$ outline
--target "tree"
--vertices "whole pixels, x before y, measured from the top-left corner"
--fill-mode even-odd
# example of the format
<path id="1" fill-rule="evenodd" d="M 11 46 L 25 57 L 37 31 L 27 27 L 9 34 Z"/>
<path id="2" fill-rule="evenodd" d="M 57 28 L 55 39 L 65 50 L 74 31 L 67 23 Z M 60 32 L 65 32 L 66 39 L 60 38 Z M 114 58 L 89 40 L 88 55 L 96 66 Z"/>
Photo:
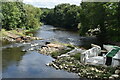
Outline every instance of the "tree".
<path id="1" fill-rule="evenodd" d="M 60 4 L 56 6 L 55 7 L 55 8 L 48 11 L 44 17 L 44 21 L 48 24 L 50 24 L 54 26 L 57 26 L 69 29 L 79 29 L 79 32 L 81 36 L 85 36 L 87 32 L 89 32 L 90 29 L 100 29 L 98 33 L 97 32 L 97 37 L 102 38 L 101 40 L 106 40 L 107 38 L 111 40 L 112 38 L 116 41 L 120 41 L 119 34 L 120 36 L 120 2 L 113 3 L 113 2 L 82 2 L 79 6 L 67 4 Z"/>
<path id="2" fill-rule="evenodd" d="M 14 29 L 17 28 L 23 28 L 30 29 L 34 29 L 38 28 L 41 24 L 40 19 L 42 12 L 40 8 L 37 8 L 31 5 L 25 4 L 21 1 L 22 2 L 3 2 L 2 5 L 2 13 L 1 13 L 3 16 L 4 17 L 2 21 L 2 27 L 8 30 Z"/>
<path id="3" fill-rule="evenodd" d="M 3 22 L 2 27 L 8 30 L 13 28 L 17 28 L 18 24 L 21 22 L 20 15 L 21 17 L 21 13 L 19 13 L 20 11 L 16 4 L 16 2 L 6 2 L 2 3 L 2 13 L 4 17 L 3 21 L 1 22 Z"/>
<path id="4" fill-rule="evenodd" d="M 46 14 L 46 16 L 44 16 L 44 21 L 48 24 L 50 24 L 56 26 L 63 27 L 69 29 L 78 29 L 77 26 L 80 20 L 78 19 L 79 17 L 80 12 L 81 8 L 79 6 L 67 4 L 60 4 L 56 6 L 55 7 L 55 8 L 48 11 L 49 12 L 44 12 L 43 16 L 44 15 Z"/>

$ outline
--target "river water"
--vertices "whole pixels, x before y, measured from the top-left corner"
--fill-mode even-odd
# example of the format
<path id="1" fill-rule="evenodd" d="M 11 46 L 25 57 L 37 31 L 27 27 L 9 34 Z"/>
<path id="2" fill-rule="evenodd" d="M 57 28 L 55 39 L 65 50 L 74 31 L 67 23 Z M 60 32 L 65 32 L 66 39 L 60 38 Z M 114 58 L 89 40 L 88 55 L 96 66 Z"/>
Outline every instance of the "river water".
<path id="1" fill-rule="evenodd" d="M 97 43 L 97 39 L 93 37 L 87 37 L 89 38 L 84 37 L 80 37 L 78 33 L 74 31 L 70 31 L 60 28 L 55 27 L 48 25 L 43 25 L 40 29 L 34 32 L 34 36 L 40 37 L 44 39 L 45 40 L 35 40 L 29 43 L 7 43 L 3 43 L 2 50 L 2 65 L 3 63 L 2 72 L 2 77 L 5 78 L 79 78 L 79 76 L 78 75 L 74 73 L 70 73 L 66 71 L 62 70 L 56 70 L 55 68 L 44 65 L 54 60 L 51 56 L 44 55 L 39 53 L 36 51 L 32 51 L 22 52 L 22 49 L 26 49 L 30 48 L 30 44 L 36 43 L 43 44 L 47 41 L 59 41 L 59 42 L 72 44 L 78 46 L 84 46 L 84 47 L 88 46 L 92 43 Z"/>

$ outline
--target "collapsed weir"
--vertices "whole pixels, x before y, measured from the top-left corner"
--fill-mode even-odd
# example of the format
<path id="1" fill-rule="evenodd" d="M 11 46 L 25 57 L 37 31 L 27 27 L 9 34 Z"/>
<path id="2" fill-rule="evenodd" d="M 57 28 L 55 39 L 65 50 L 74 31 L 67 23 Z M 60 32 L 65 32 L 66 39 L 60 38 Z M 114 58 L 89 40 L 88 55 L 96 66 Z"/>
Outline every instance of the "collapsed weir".
<path id="1" fill-rule="evenodd" d="M 120 48 L 120 47 L 116 46 L 108 45 L 103 45 L 103 46 L 106 51 L 106 55 L 105 53 L 101 53 L 101 48 L 102 47 L 98 46 L 92 44 L 92 46 L 95 46 L 90 49 L 82 53 L 81 56 L 82 56 L 80 61 L 83 63 L 88 64 L 101 65 L 105 66 L 105 65 L 114 67 L 119 66 L 120 66 L 120 50 L 119 52 Z M 102 56 L 97 56 L 101 54 L 102 54 Z M 111 62 L 110 60 L 111 58 Z"/>
<path id="2" fill-rule="evenodd" d="M 116 46 L 108 45 L 104 45 L 102 46 L 106 49 L 103 51 L 107 50 L 106 53 L 106 54 L 102 52 L 100 51 L 102 51 L 100 46 L 93 44 L 91 44 L 92 48 L 87 50 L 80 49 L 76 48 L 69 52 L 67 52 L 67 53 L 60 56 L 59 57 L 65 56 L 79 54 L 77 53 L 81 54 L 80 57 L 80 62 L 85 64 L 98 65 L 103 65 L 104 66 L 109 64 L 113 67 L 120 66 L 120 53 L 119 49 L 120 51 L 120 47 Z M 109 63 L 108 58 L 109 57 L 113 58 L 112 59 Z M 100 56 L 98 55 L 102 54 L 102 56 Z"/>
<path id="3" fill-rule="evenodd" d="M 58 56 L 56 60 L 50 63 L 46 64 L 48 66 L 52 66 L 57 69 L 63 69 L 68 71 L 69 72 L 73 72 L 78 74 L 79 76 L 89 78 L 111 79 L 118 79 L 120 74 L 120 69 L 119 71 L 120 67 L 119 69 L 120 64 L 118 55 L 120 55 L 119 49 L 116 53 L 113 53 L 110 55 L 113 55 L 111 63 L 109 62 L 107 58 L 108 58 L 108 54 L 112 53 L 111 52 L 113 49 L 114 51 L 114 46 L 110 47 L 111 49 L 111 51 L 110 50 L 107 52 L 107 50 L 109 47 L 110 45 L 104 45 L 104 46 L 106 50 L 101 50 L 101 47 L 97 45 L 93 44 L 91 44 L 92 48 L 87 50 L 84 49 L 76 48 L 70 51 L 65 54 L 59 55 L 61 56 Z M 80 59 L 78 60 L 77 61 L 74 57 L 70 57 L 77 54 L 81 54 L 79 55 Z M 108 68 L 111 66 L 111 70 Z M 112 70 L 113 67 L 114 72 Z M 105 47 L 109 46 L 108 47 L 108 48 Z M 110 64 L 112 65 L 108 65 L 108 64 Z M 113 73 L 110 72 L 112 71 L 113 72 Z M 105 75 L 104 76 L 104 77 L 101 76 Z M 100 52 L 102 51 L 102 53 Z M 106 66 L 110 66 L 108 67 Z M 108 76 L 109 74 L 109 78 Z"/>

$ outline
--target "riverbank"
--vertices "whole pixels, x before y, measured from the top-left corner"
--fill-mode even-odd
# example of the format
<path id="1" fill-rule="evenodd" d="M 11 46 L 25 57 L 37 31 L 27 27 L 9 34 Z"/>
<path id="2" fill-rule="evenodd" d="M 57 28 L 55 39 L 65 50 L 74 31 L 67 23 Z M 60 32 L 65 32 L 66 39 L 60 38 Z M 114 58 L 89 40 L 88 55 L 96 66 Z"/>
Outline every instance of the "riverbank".
<path id="1" fill-rule="evenodd" d="M 34 37 L 33 37 L 31 33 L 29 33 L 31 31 L 26 30 L 18 29 L 7 31 L 5 29 L 1 29 L 0 34 L 1 34 L 0 37 L 0 41 L 4 41 L 15 42 L 28 42 L 32 40 L 38 40 L 42 38 Z M 28 32 L 29 34 L 25 34 Z"/>

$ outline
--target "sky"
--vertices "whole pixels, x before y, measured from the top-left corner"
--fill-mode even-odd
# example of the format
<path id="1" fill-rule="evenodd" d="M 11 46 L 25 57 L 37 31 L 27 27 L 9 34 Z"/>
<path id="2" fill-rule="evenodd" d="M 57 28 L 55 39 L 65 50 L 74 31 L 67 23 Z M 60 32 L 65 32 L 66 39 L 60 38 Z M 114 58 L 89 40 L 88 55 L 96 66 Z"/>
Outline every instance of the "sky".
<path id="1" fill-rule="evenodd" d="M 23 0 L 24 3 L 31 4 L 34 6 L 42 8 L 54 8 L 56 4 L 57 5 L 63 3 L 68 3 L 78 5 L 80 5 L 80 2 L 83 0 Z"/>

